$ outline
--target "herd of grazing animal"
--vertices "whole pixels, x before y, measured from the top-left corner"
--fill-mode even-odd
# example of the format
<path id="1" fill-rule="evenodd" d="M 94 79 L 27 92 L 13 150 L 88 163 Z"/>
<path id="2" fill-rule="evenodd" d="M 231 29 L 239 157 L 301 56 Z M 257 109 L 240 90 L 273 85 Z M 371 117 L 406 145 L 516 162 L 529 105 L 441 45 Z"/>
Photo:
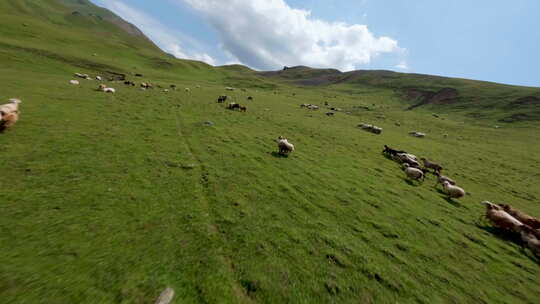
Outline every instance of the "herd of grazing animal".
<path id="1" fill-rule="evenodd" d="M 114 93 L 117 91 L 113 88 L 108 87 L 104 84 L 100 84 L 97 89 L 97 91 L 102 91 L 108 93 Z M 153 89 L 155 87 L 151 83 L 145 82 L 141 82 L 140 85 L 141 90 Z M 92 80 L 94 79 L 87 74 L 79 73 L 75 73 L 74 76 L 84 79 L 88 80 Z M 130 80 L 126 80 L 123 78 L 122 80 L 124 85 L 129 86 L 135 87 L 136 83 Z M 71 85 L 78 85 L 80 84 L 79 80 L 74 79 L 69 81 Z M 172 90 L 176 90 L 177 88 L 176 84 L 171 84 L 170 87 Z M 103 77 L 97 76 L 94 78 L 99 81 L 103 81 Z M 191 88 L 185 88 L 185 92 L 189 93 L 191 92 Z M 169 89 L 164 89 L 163 92 L 169 92 Z M 136 76 L 142 77 L 142 74 L 136 74 Z M 202 86 L 198 85 L 195 87 L 199 88 Z M 161 85 L 157 85 L 158 88 L 161 88 Z M 109 80 L 114 81 L 111 77 Z"/>
<path id="2" fill-rule="evenodd" d="M 424 158 L 419 158 L 423 163 L 422 167 L 416 156 L 405 151 L 391 148 L 384 144 L 383 154 L 385 154 L 401 164 L 404 172 L 409 179 L 420 181 L 419 180 L 424 181 L 427 173 L 431 173 L 437 177 L 437 181 L 435 185 L 436 186 L 441 183 L 445 192 L 449 198 L 453 198 L 458 199 L 463 197 L 467 194 L 464 189 L 456 185 L 455 181 L 441 174 L 443 167 L 436 163 Z M 430 169 L 434 171 L 429 171 Z"/>
<path id="3" fill-rule="evenodd" d="M 494 204 L 488 201 L 481 202 L 486 206 L 485 217 L 495 226 L 499 228 L 516 234 L 520 237 L 522 244 L 530 249 L 536 256 L 540 257 L 540 220 L 508 205 L 504 204 Z M 441 183 L 448 198 L 457 199 L 464 197 L 466 193 L 464 189 L 456 185 L 454 180 L 441 174 L 443 167 L 436 163 L 424 158 L 419 159 L 423 162 L 423 168 L 419 163 L 417 157 L 405 151 L 393 149 L 384 144 L 383 153 L 402 164 L 403 170 L 409 179 L 418 180 L 424 180 L 427 173 L 435 175 L 437 179 L 435 186 Z"/>
<path id="4" fill-rule="evenodd" d="M 529 248 L 536 256 L 540 257 L 540 220 L 508 205 L 504 204 L 494 204 L 488 201 L 483 201 L 482 204 L 484 204 L 486 208 L 486 212 L 484 216 L 497 228 L 513 233 L 519 236 L 523 245 Z"/>
<path id="5" fill-rule="evenodd" d="M 226 107 L 226 108 L 230 110 L 234 110 L 238 109 L 241 112 L 247 112 L 247 106 L 243 105 L 240 104 L 233 101 L 234 102 L 229 102 Z M 223 103 L 229 99 L 230 99 L 230 97 L 226 95 L 219 95 L 217 99 L 217 103 Z M 252 101 L 253 101 L 253 97 L 248 95 L 247 100 Z M 244 92 L 247 90 L 243 89 L 241 90 Z M 227 90 L 231 88 L 226 88 Z"/>
<path id="6" fill-rule="evenodd" d="M 510 206 L 503 204 L 494 204 L 488 201 L 482 201 L 486 208 L 485 216 L 494 226 L 519 236 L 522 244 L 531 250 L 535 255 L 540 256 L 540 220 Z M 425 158 L 418 158 L 414 155 L 402 150 L 393 149 L 385 145 L 382 153 L 401 164 L 407 178 L 418 181 L 424 181 L 427 173 L 432 174 L 436 177 L 436 188 L 440 183 L 450 199 L 459 199 L 466 195 L 465 190 L 457 185 L 453 179 L 441 174 L 443 167 L 437 163 Z M 19 119 L 20 111 L 19 112 L 20 99 L 12 98 L 7 103 L 0 105 L 0 133 L 14 126 Z M 276 141 L 280 155 L 287 155 L 295 150 L 294 145 L 286 138 L 279 136 Z M 231 101 L 225 108 L 232 110 L 247 111 L 247 107 Z M 376 134 L 380 134 L 382 129 L 371 125 L 363 124 L 359 126 Z M 108 93 L 116 93 L 115 89 L 108 87 L 104 84 L 100 84 L 96 90 Z M 318 111 L 318 106 L 310 104 L 302 104 L 300 107 Z M 75 73 L 77 77 L 88 80 L 93 80 L 88 74 Z M 217 100 L 218 103 L 223 103 L 230 98 L 225 95 L 220 95 Z M 143 82 L 139 85 L 144 89 L 149 89 L 153 88 L 152 84 Z M 415 137 L 424 137 L 425 133 L 415 132 L 408 133 Z M 125 80 L 124 85 L 136 86 L 134 82 Z M 79 80 L 70 80 L 70 84 L 79 85 Z M 191 93 L 191 88 L 185 88 L 185 93 Z M 96 76 L 96 80 L 102 81 L 101 76 Z M 176 90 L 176 85 L 170 85 L 171 89 Z M 232 92 L 235 88 L 225 88 Z M 254 100 L 251 95 L 246 100 Z M 329 116 L 335 113 L 327 112 Z"/>

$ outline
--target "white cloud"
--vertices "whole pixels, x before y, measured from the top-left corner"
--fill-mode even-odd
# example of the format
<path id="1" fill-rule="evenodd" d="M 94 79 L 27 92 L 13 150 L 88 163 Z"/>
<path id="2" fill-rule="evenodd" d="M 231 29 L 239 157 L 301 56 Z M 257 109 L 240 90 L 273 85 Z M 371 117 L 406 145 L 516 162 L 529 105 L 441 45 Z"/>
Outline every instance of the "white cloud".
<path id="1" fill-rule="evenodd" d="M 397 40 L 387 37 L 377 37 L 369 31 L 366 25 L 356 24 L 352 25 L 336 22 L 332 23 L 313 18 L 308 11 L 291 8 L 284 0 L 176 0 L 185 2 L 203 15 L 219 34 L 224 50 L 243 63 L 258 69 L 275 69 L 287 65 L 306 65 L 316 67 L 333 67 L 343 70 L 353 70 L 364 64 L 369 64 L 373 58 L 382 53 L 401 53 Z"/>
<path id="2" fill-rule="evenodd" d="M 205 53 L 201 54 L 195 54 L 191 56 L 192 58 L 192 59 L 205 62 L 211 65 L 216 65 L 216 60 L 207 54 Z"/>
<path id="3" fill-rule="evenodd" d="M 394 68 L 400 69 L 403 70 L 408 70 L 409 68 L 409 67 L 406 61 L 401 61 L 401 62 L 394 66 Z"/>
<path id="4" fill-rule="evenodd" d="M 164 25 L 152 17 L 130 6 L 119 0 L 108 0 L 103 3 L 104 7 L 112 11 L 124 19 L 134 24 L 146 34 L 153 41 L 162 49 L 167 52 L 178 58 L 190 59 L 202 61 L 212 65 L 216 64 L 216 60 L 206 53 L 201 53 L 190 51 L 186 51 L 182 46 L 182 40 L 186 40 L 192 45 L 197 43 L 197 42 L 185 37 L 181 34 L 173 32 Z M 177 37 L 183 37 L 181 39 Z"/>

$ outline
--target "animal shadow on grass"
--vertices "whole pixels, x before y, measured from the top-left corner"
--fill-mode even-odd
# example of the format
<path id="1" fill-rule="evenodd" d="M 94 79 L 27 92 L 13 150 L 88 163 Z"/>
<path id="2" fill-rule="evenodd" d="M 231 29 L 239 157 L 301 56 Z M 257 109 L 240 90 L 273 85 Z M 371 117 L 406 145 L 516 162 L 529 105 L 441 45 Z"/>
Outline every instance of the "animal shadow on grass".
<path id="1" fill-rule="evenodd" d="M 273 152 L 272 150 L 271 155 L 277 158 L 288 158 L 288 154 L 285 154 L 274 151 Z"/>
<path id="2" fill-rule="evenodd" d="M 454 206 L 454 207 L 461 208 L 463 207 L 460 203 L 456 201 L 449 197 L 448 196 L 445 192 L 440 189 L 436 189 L 438 193 L 442 195 L 441 199 L 442 198 L 450 204 Z"/>
<path id="3" fill-rule="evenodd" d="M 386 159 L 391 160 L 393 161 L 392 157 L 388 154 L 384 153 L 381 154 L 386 158 Z"/>
<path id="4" fill-rule="evenodd" d="M 479 219 L 478 219 L 475 225 L 479 228 L 485 231 L 499 239 L 504 241 L 511 242 L 521 247 L 521 252 L 528 258 L 532 261 L 539 265 L 540 265 L 540 256 L 533 255 L 535 253 L 528 254 L 524 244 L 519 234 L 515 233 L 495 227 L 490 226 L 486 224 L 485 219 L 483 216 Z"/>
<path id="5" fill-rule="evenodd" d="M 424 182 L 416 181 L 416 182 L 406 178 L 403 178 L 404 181 L 409 185 L 414 187 L 418 187 L 422 185 L 423 183 Z"/>

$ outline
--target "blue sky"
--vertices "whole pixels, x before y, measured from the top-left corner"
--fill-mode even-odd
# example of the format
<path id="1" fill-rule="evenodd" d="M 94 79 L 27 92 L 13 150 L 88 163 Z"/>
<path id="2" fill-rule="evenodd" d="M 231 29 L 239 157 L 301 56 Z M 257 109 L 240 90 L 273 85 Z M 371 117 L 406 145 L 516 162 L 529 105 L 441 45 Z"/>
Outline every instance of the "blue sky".
<path id="1" fill-rule="evenodd" d="M 540 86 L 540 1 L 533 0 L 345 0 L 96 0 L 90 0 L 96 4 L 108 8 L 137 26 L 164 50 L 178 57 L 202 60 L 214 65 L 240 63 L 259 70 L 276 70 L 283 66 L 306 65 L 314 67 L 332 67 L 345 71 L 355 69 L 381 69 L 492 81 L 517 85 Z"/>

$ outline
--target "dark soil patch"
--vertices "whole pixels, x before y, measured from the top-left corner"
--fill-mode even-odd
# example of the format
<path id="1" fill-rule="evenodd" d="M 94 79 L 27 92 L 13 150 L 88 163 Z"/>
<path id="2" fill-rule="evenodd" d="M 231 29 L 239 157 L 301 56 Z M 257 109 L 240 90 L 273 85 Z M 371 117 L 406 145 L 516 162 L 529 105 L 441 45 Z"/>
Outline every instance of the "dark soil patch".
<path id="1" fill-rule="evenodd" d="M 539 97 L 531 96 L 525 96 L 527 97 L 522 97 L 517 99 L 509 104 L 508 106 L 510 107 L 519 106 L 532 105 L 536 104 L 540 104 L 540 99 Z"/>
<path id="2" fill-rule="evenodd" d="M 419 102 L 409 107 L 407 110 L 411 110 L 418 107 L 428 104 L 452 104 L 457 102 L 459 95 L 458 89 L 450 88 L 443 88 L 436 92 L 422 90 L 414 88 L 408 88 L 403 91 L 405 99 L 412 100 L 418 100 Z"/>
<path id="3" fill-rule="evenodd" d="M 528 114 L 524 113 L 517 113 L 510 116 L 508 116 L 499 120 L 499 122 L 511 123 L 530 120 L 534 119 Z"/>

